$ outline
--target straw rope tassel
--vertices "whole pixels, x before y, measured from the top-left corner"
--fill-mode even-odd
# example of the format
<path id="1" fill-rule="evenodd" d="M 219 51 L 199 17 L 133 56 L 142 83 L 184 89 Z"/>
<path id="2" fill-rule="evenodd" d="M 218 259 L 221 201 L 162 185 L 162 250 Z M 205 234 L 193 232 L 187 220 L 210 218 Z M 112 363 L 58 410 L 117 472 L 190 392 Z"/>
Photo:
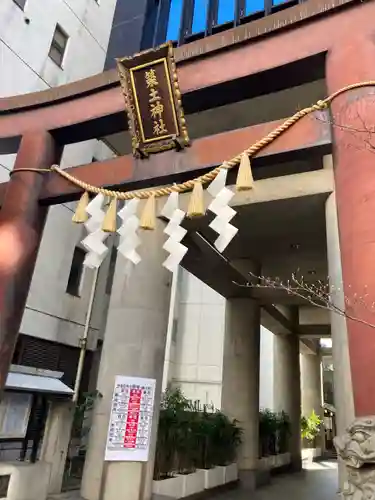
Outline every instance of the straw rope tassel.
<path id="1" fill-rule="evenodd" d="M 86 223 L 89 217 L 88 213 L 86 211 L 89 201 L 89 195 L 87 191 L 85 191 L 81 197 L 77 205 L 76 211 L 72 219 L 73 223 Z"/>
<path id="2" fill-rule="evenodd" d="M 240 166 L 239 166 L 236 183 L 236 187 L 237 191 L 241 191 L 253 189 L 254 185 L 254 181 L 251 166 L 250 159 L 247 153 L 244 152 L 241 156 Z"/>
<path id="3" fill-rule="evenodd" d="M 204 200 L 202 181 L 198 180 L 194 182 L 194 187 L 190 197 L 187 214 L 188 217 L 199 217 L 205 215 Z"/>
<path id="4" fill-rule="evenodd" d="M 140 227 L 145 230 L 154 230 L 156 225 L 156 207 L 155 194 L 152 194 L 147 200 L 142 213 L 140 221 Z"/>
<path id="5" fill-rule="evenodd" d="M 114 196 L 111 200 L 108 208 L 103 220 L 102 226 L 102 230 L 105 232 L 109 232 L 113 233 L 116 232 L 117 226 L 117 200 Z"/>

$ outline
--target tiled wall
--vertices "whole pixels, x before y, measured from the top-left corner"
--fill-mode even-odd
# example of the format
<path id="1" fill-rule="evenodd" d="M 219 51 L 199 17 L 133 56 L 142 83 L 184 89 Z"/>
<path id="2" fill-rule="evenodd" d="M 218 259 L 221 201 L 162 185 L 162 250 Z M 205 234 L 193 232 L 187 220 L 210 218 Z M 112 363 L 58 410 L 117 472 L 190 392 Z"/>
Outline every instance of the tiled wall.
<path id="1" fill-rule="evenodd" d="M 203 404 L 213 404 L 217 408 L 221 407 L 223 353 L 225 330 L 225 317 L 226 299 L 220 295 L 185 270 L 181 269 L 179 274 L 178 293 L 175 312 L 175 331 L 173 336 L 169 355 L 170 363 L 169 379 L 176 385 L 181 387 L 185 396 L 193 400 L 199 400 Z M 274 334 L 261 326 L 260 371 L 260 396 L 259 407 L 273 409 L 274 403 L 273 399 L 274 383 L 273 365 L 274 361 Z"/>
<path id="2" fill-rule="evenodd" d="M 174 360 L 173 381 L 180 385 L 185 395 L 194 400 L 198 399 L 203 404 L 213 404 L 219 409 L 221 404 L 221 395 L 223 350 L 225 319 L 225 299 L 188 272 L 182 270 L 179 286 L 179 295 L 176 333 L 174 341 Z"/>

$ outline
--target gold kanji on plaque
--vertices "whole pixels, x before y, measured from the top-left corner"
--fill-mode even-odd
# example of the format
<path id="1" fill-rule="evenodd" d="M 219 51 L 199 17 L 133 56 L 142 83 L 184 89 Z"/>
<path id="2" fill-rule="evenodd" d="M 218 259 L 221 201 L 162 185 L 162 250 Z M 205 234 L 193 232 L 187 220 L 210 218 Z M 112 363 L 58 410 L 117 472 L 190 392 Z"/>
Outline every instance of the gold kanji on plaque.
<path id="1" fill-rule="evenodd" d="M 166 43 L 159 47 L 138 54 L 131 58 L 124 58 L 117 61 L 122 89 L 125 95 L 126 106 L 130 132 L 132 140 L 133 154 L 137 157 L 144 158 L 149 154 L 174 149 L 180 150 L 189 145 L 189 140 L 181 100 L 181 94 L 179 89 L 176 68 L 173 55 L 173 47 L 171 43 Z"/>

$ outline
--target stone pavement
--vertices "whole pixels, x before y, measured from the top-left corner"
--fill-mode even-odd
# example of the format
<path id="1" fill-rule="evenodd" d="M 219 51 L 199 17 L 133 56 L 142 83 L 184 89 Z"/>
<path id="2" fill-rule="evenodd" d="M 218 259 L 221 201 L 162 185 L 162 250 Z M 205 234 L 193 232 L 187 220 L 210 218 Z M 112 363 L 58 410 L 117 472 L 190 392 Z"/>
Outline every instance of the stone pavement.
<path id="1" fill-rule="evenodd" d="M 251 500 L 338 500 L 338 485 L 337 462 L 333 461 L 308 464 L 303 472 L 289 475 L 283 475 L 272 478 L 270 485 L 261 488 L 251 495 Z M 250 496 L 248 491 L 239 489 L 211 497 L 210 500 L 248 500 Z"/>
<path id="2" fill-rule="evenodd" d="M 304 471 L 298 474 L 285 475 L 274 477 L 270 485 L 263 487 L 251 494 L 251 500 L 338 500 L 337 465 L 336 461 L 326 461 L 307 465 Z M 208 500 L 248 500 L 250 496 L 248 491 L 244 489 L 239 489 L 219 494 L 214 495 Z M 49 500 L 80 500 L 78 492 L 68 492 L 60 495 L 51 496 Z M 127 500 L 120 497 L 119 500 Z"/>

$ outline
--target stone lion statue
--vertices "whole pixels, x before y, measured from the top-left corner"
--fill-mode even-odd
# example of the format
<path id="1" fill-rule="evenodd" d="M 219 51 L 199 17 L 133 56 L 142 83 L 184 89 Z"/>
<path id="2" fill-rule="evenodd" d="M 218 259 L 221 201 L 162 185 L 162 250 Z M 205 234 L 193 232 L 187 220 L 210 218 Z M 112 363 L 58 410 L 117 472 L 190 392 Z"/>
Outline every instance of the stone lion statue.
<path id="1" fill-rule="evenodd" d="M 357 419 L 349 426 L 346 433 L 342 436 L 337 436 L 334 440 L 335 447 L 340 458 L 344 461 L 346 465 L 357 469 L 362 467 L 365 464 L 375 464 L 375 418 L 368 418 L 364 419 Z"/>
<path id="2" fill-rule="evenodd" d="M 375 468 L 368 469 L 351 469 L 348 475 L 348 478 L 344 485 L 342 492 L 342 497 L 346 500 L 375 500 Z"/>
<path id="3" fill-rule="evenodd" d="M 364 418 L 355 420 L 348 428 L 345 434 L 334 439 L 334 443 L 340 458 L 347 467 L 347 479 L 342 490 L 342 495 L 345 500 L 375 500 L 375 417 L 373 418 Z"/>

